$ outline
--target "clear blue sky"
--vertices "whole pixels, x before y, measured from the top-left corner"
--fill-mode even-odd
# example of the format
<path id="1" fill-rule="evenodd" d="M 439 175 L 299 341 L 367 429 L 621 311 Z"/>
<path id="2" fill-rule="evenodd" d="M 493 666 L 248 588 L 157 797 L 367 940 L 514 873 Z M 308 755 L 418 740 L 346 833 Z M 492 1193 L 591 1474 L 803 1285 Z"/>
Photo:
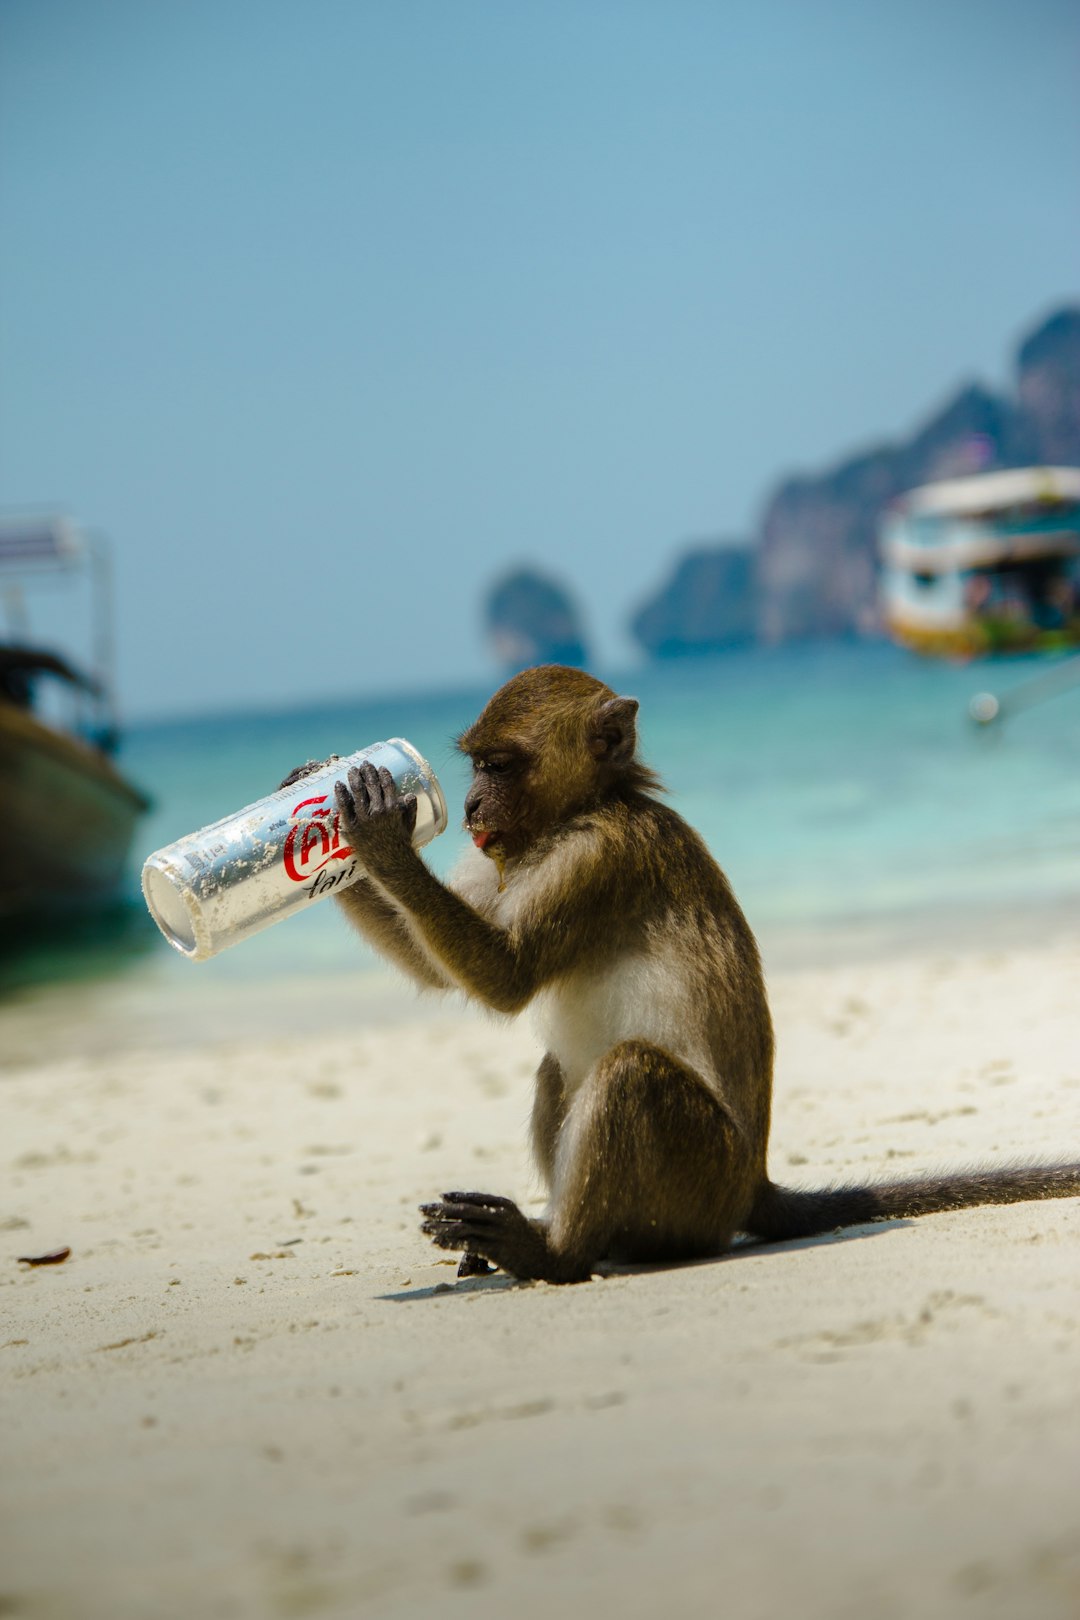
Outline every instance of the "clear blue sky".
<path id="1" fill-rule="evenodd" d="M 1071 0 L 755 0 L 456 0 L 0 0 L 0 505 L 58 503 L 113 535 L 118 572 L 121 694 L 130 715 L 285 702 L 495 676 L 479 631 L 479 599 L 494 574 L 520 559 L 541 563 L 578 590 L 601 658 L 625 656 L 623 624 L 689 538 L 747 533 L 776 477 L 908 429 L 968 377 L 1004 383 L 1014 341 L 1054 305 L 1076 296 L 1080 269 L 1080 8 Z"/>

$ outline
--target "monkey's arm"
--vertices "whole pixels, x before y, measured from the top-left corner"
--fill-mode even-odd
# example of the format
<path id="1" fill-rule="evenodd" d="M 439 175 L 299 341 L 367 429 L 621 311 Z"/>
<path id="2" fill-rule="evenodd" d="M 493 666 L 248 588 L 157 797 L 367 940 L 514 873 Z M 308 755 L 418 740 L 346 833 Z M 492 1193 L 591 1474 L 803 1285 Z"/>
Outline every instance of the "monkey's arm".
<path id="1" fill-rule="evenodd" d="M 422 988 L 445 990 L 456 988 L 453 979 L 443 972 L 419 943 L 400 911 L 365 876 L 336 897 L 340 907 L 367 941 Z"/>
<path id="2" fill-rule="evenodd" d="M 455 988 L 452 979 L 441 970 L 419 943 L 399 910 L 365 877 L 337 895 L 338 904 L 355 927 L 370 944 L 415 982 L 420 988 L 445 990 Z M 280 784 L 279 790 L 292 786 L 323 766 L 335 762 L 338 756 L 332 755 L 327 761 L 309 761 L 290 772 Z"/>
<path id="3" fill-rule="evenodd" d="M 526 1006 L 543 982 L 567 963 L 561 959 L 560 946 L 567 935 L 557 927 L 547 930 L 542 940 L 535 932 L 515 936 L 487 920 L 431 873 L 410 844 L 417 806 L 411 795 L 401 799 L 389 773 L 367 765 L 350 771 L 348 784 L 336 783 L 335 792 L 343 827 L 365 870 L 387 897 L 389 908 L 407 912 L 412 929 L 434 958 L 464 990 L 498 1012 L 516 1013 Z"/>
<path id="4" fill-rule="evenodd" d="M 372 874 L 377 882 L 407 912 L 415 930 L 438 963 L 444 965 L 452 981 L 496 1011 L 512 1015 L 527 1005 L 546 976 L 531 941 L 516 942 L 507 932 L 487 920 L 436 878 L 408 845 L 403 859 Z"/>

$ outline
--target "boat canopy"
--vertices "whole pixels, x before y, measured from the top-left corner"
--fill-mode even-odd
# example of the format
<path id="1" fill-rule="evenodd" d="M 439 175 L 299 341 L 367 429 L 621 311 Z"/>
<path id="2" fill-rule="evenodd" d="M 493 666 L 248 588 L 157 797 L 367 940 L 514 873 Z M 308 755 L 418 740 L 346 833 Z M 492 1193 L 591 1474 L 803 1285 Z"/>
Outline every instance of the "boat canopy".
<path id="1" fill-rule="evenodd" d="M 1060 467 L 1031 467 L 986 473 L 924 485 L 909 491 L 895 502 L 890 510 L 914 517 L 951 516 L 999 518 L 1013 509 L 1080 502 L 1080 468 Z"/>
<path id="2" fill-rule="evenodd" d="M 1080 468 L 1035 468 L 1002 471 L 927 485 L 909 492 L 889 506 L 881 521 L 881 556 L 886 568 L 928 575 L 1011 567 L 1046 558 L 1080 556 Z"/>
<path id="3" fill-rule="evenodd" d="M 84 546 L 78 531 L 66 515 L 45 515 L 0 516 L 0 571 L 17 571 L 21 574 L 31 570 L 71 567 L 84 559 Z"/>
<path id="4" fill-rule="evenodd" d="M 70 685 L 97 697 L 101 695 L 100 684 L 95 678 L 79 670 L 61 656 L 40 648 L 0 643 L 0 695 L 20 698 L 27 679 L 42 674 L 53 675 Z"/>

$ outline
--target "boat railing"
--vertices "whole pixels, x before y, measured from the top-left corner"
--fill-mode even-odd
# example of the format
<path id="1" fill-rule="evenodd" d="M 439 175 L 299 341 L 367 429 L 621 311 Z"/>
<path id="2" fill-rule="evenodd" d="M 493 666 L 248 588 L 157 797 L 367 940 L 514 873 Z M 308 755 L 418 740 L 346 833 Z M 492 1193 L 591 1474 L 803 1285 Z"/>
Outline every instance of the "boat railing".
<path id="1" fill-rule="evenodd" d="M 112 567 L 109 541 L 102 532 L 78 527 L 65 514 L 49 513 L 0 514 L 0 600 L 5 608 L 6 627 L 0 630 L 0 651 L 5 655 L 6 695 L 18 702 L 32 700 L 37 676 L 53 676 L 81 707 L 74 728 L 106 752 L 115 749 L 118 734 L 115 699 Z M 26 582 L 53 577 L 75 577 L 81 575 L 88 579 L 90 592 L 89 669 L 82 671 L 31 637 L 25 598 Z"/>

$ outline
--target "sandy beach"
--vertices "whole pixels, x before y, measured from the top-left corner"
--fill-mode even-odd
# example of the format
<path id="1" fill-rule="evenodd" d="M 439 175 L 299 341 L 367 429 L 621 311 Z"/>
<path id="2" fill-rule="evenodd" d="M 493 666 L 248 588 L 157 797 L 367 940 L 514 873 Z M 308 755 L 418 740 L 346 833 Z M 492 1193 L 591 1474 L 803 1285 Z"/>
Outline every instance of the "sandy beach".
<path id="1" fill-rule="evenodd" d="M 1059 1620 L 1080 1615 L 1080 1200 L 1065 1200 L 874 1226 L 775 1248 L 745 1246 L 717 1263 L 612 1274 L 578 1287 L 519 1286 L 500 1276 L 463 1281 L 419 1233 L 415 1205 L 449 1186 L 484 1186 L 540 1207 L 524 1135 L 537 1048 L 528 1023 L 494 1024 L 447 1003 L 417 1004 L 387 981 L 341 989 L 300 1018 L 283 991 L 231 990 L 227 1009 L 204 969 L 164 1032 L 123 986 L 73 992 L 62 1017 L 30 995 L 0 1009 L 2 1064 L 0 1614 L 36 1620 L 154 1620 L 159 1617 L 550 1616 L 894 1617 Z M 1074 1157 L 1080 1152 L 1080 1006 L 1076 939 L 1065 931 L 1044 945 L 941 944 L 802 967 L 768 959 L 779 1047 L 772 1173 L 801 1185 L 980 1161 Z M 67 1245 L 65 1263 L 31 1268 L 17 1260 Z"/>

